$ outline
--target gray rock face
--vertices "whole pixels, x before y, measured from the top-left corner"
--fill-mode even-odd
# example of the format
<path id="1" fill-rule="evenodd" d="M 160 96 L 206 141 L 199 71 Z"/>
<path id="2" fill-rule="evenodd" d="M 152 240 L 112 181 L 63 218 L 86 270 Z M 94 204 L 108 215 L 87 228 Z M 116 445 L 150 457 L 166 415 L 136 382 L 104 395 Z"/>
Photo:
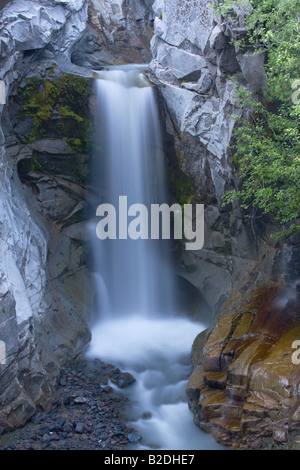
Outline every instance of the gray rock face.
<path id="1" fill-rule="evenodd" d="M 228 149 L 234 125 L 231 115 L 241 115 L 242 111 L 236 106 L 235 94 L 238 86 L 229 74 L 241 73 L 251 87 L 258 91 L 265 87 L 266 79 L 263 67 L 264 55 L 243 55 L 230 44 L 230 38 L 237 34 L 236 29 L 221 22 L 214 12 L 210 2 L 199 2 L 156 0 L 152 6 L 156 16 L 154 35 L 151 44 L 153 59 L 150 66 L 154 77 L 153 79 L 159 86 L 172 121 L 178 131 L 187 135 L 196 136 L 211 156 L 209 164 L 214 185 L 214 192 L 219 202 L 225 186 L 230 181 L 231 173 L 227 158 Z M 238 12 L 240 34 L 243 26 L 243 12 Z M 208 158 L 200 153 L 199 160 Z M 201 167 L 207 165 L 203 160 Z M 180 144 L 175 142 L 175 148 Z"/>
<path id="2" fill-rule="evenodd" d="M 177 133 L 184 134 L 184 140 L 191 140 L 191 145 L 185 144 L 185 158 L 189 163 L 194 159 L 188 156 L 195 144 L 190 138 L 194 136 L 199 143 L 199 148 L 207 149 L 199 153 L 197 166 L 204 169 L 208 164 L 210 171 L 209 181 L 204 181 L 202 185 L 211 188 L 211 198 L 216 197 L 219 202 L 224 191 L 224 187 L 231 176 L 229 166 L 227 162 L 227 152 L 234 125 L 234 121 L 230 119 L 230 115 L 242 113 L 234 104 L 234 94 L 237 86 L 229 79 L 222 76 L 221 66 L 217 66 L 216 56 L 224 54 L 227 47 L 228 42 L 220 27 L 215 26 L 212 10 L 207 2 L 177 2 L 174 8 L 169 1 L 156 1 L 153 7 L 156 14 L 154 37 L 151 42 L 153 58 L 150 67 L 154 76 L 153 80 L 158 84 L 172 122 L 175 127 Z M 182 151 L 182 145 L 175 137 L 175 149 Z M 187 164 L 183 171 L 188 171 Z M 218 61 L 222 64 L 222 58 Z"/>
<path id="3" fill-rule="evenodd" d="M 264 67 L 265 57 L 265 53 L 259 53 L 254 53 L 241 54 L 237 54 L 237 60 L 239 64 L 244 77 L 249 84 L 252 91 L 258 92 L 266 88 L 267 84 L 267 79 Z"/>
<path id="4" fill-rule="evenodd" d="M 163 0 L 156 0 L 153 5 L 153 9 L 156 16 L 155 23 L 155 35 L 168 44 L 171 44 L 177 47 L 183 47 L 183 45 L 189 43 L 191 47 L 198 48 L 200 53 L 204 53 L 210 33 L 210 27 L 213 21 L 213 14 L 208 4 L 205 0 L 195 1 L 188 1 L 176 0 L 171 2 Z"/>
<path id="5" fill-rule="evenodd" d="M 0 189 L 1 193 L 0 214 L 0 339 L 5 345 L 5 357 L 0 366 L 0 433 L 22 425 L 34 414 L 37 406 L 49 410 L 56 397 L 55 387 L 59 377 L 61 362 L 88 342 L 89 336 L 82 311 L 82 298 L 72 296 L 70 283 L 67 278 L 63 287 L 58 269 L 49 271 L 54 261 L 52 254 L 55 244 L 59 246 L 58 239 L 65 238 L 65 249 L 73 261 L 67 260 L 71 274 L 77 269 L 78 256 L 73 256 L 76 251 L 72 243 L 57 230 L 57 234 L 50 243 L 49 228 L 43 220 L 42 214 L 35 210 L 39 189 L 35 182 L 31 182 L 31 190 L 20 182 L 17 169 L 20 161 L 29 161 L 34 152 L 43 153 L 46 149 L 49 154 L 68 153 L 65 141 L 51 140 L 35 141 L 29 146 L 20 144 L 20 140 L 32 127 L 34 121 L 29 119 L 19 123 L 14 133 L 11 118 L 14 114 L 13 105 L 9 114 L 10 97 L 15 91 L 19 78 L 37 67 L 31 59 L 38 53 L 48 55 L 51 61 L 57 55 L 64 57 L 64 62 L 69 63 L 70 49 L 87 25 L 87 5 L 85 0 L 45 0 L 38 2 L 18 0 L 10 2 L 0 11 L 0 78 L 5 84 L 6 105 L 0 105 L 1 120 L 0 139 Z M 78 274 L 82 286 L 84 272 Z M 20 111 L 16 107 L 15 115 Z"/>
<path id="6" fill-rule="evenodd" d="M 246 32 L 244 19 L 248 8 L 247 4 L 234 7 L 235 21 L 227 22 L 215 13 L 210 2 L 156 0 L 153 5 L 155 15 L 154 34 L 151 44 L 153 58 L 150 65 L 150 78 L 157 86 L 165 108 L 163 117 L 169 148 L 169 158 L 190 180 L 194 190 L 194 200 L 205 204 L 205 245 L 203 250 L 193 253 L 183 253 L 177 272 L 198 288 L 213 311 L 217 312 L 223 301 L 231 292 L 244 270 L 252 269 L 259 264 L 261 269 L 269 275 L 273 274 L 281 250 L 256 238 L 254 234 L 242 221 L 242 216 L 238 208 L 234 206 L 231 213 L 221 206 L 222 197 L 227 189 L 234 186 L 234 176 L 228 156 L 235 123 L 231 116 L 242 116 L 246 112 L 237 105 L 236 93 L 241 83 L 252 91 L 259 93 L 266 85 L 263 54 L 244 54 L 231 44 L 231 39 L 243 36 Z M 268 265 L 259 263 L 262 258 L 268 259 Z"/>
<path id="7" fill-rule="evenodd" d="M 89 25 L 84 34 L 74 46 L 72 50 L 71 60 L 76 65 L 96 68 L 100 68 L 107 65 L 127 63 L 145 63 L 150 62 L 151 58 L 150 47 L 150 42 L 153 32 L 153 17 L 152 6 L 153 0 L 135 0 L 128 2 L 122 0 L 114 1 L 92 0 L 89 9 Z"/>
<path id="8" fill-rule="evenodd" d="M 278 314 L 274 292 L 268 297 L 262 287 L 293 281 L 294 290 L 300 266 L 295 270 L 295 259 L 299 259 L 299 246 L 273 242 L 269 234 L 276 232 L 276 227 L 254 221 L 246 225 L 244 215 L 236 204 L 226 208 L 221 205 L 221 198 L 226 190 L 234 186 L 235 177 L 229 156 L 229 148 L 235 124 L 230 115 L 247 116 L 247 110 L 239 109 L 235 95 L 240 84 L 259 96 L 267 84 L 264 66 L 264 54 L 254 54 L 250 49 L 245 54 L 229 40 L 241 38 L 246 33 L 244 17 L 249 7 L 248 1 L 232 5 L 233 20 L 229 22 L 213 13 L 211 2 L 156 0 L 153 7 L 156 15 L 154 36 L 151 43 L 153 59 L 150 65 L 150 77 L 157 86 L 162 105 L 162 122 L 165 126 L 165 145 L 169 160 L 175 169 L 175 188 L 184 203 L 186 199 L 205 204 L 205 240 L 203 249 L 189 252 L 182 250 L 178 258 L 177 273 L 200 292 L 213 321 L 208 330 L 201 333 L 193 345 L 192 360 L 194 369 L 187 388 L 190 408 L 194 415 L 194 422 L 206 432 L 211 432 L 221 444 L 245 448 L 261 446 L 254 439 L 273 446 L 274 440 L 283 443 L 292 442 L 299 426 L 299 416 L 294 415 L 299 406 L 299 399 L 291 391 L 299 387 L 299 380 L 291 363 L 290 352 L 283 353 L 280 349 L 286 347 L 290 351 L 290 334 L 299 329 L 294 316 L 299 308 L 299 302 L 288 311 L 288 299 L 285 304 L 286 312 Z M 268 312 L 260 324 L 259 315 L 264 309 L 255 305 L 258 291 Z M 283 328 L 276 323 L 276 314 L 286 323 Z M 260 337 L 264 334 L 277 339 L 266 342 Z M 192 188 L 188 193 L 183 191 L 187 180 Z M 252 321 L 257 329 L 255 334 L 252 329 Z M 285 401 L 283 406 L 277 406 L 281 400 Z M 199 313 L 204 314 L 199 304 Z M 180 170 L 184 176 L 180 181 Z M 298 384 L 290 386 L 293 380 Z"/>

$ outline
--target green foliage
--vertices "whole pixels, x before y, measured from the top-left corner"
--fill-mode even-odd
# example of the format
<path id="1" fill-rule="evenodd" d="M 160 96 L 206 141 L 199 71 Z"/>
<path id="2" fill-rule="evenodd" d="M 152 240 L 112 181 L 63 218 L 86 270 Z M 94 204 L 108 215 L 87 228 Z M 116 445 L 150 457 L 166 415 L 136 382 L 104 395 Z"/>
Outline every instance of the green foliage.
<path id="1" fill-rule="evenodd" d="M 273 220 L 282 225 L 289 224 L 288 232 L 281 231 L 277 236 L 293 233 L 300 228 L 296 221 L 300 216 L 300 107 L 299 100 L 292 97 L 298 97 L 297 90 L 293 92 L 296 80 L 300 79 L 300 27 L 299 0 L 250 0 L 252 11 L 244 17 L 249 33 L 235 42 L 243 51 L 251 50 L 256 52 L 267 51 L 267 60 L 265 66 L 269 84 L 259 102 L 250 92 L 240 88 L 238 98 L 240 106 L 250 110 L 250 118 L 241 120 L 237 123 L 233 156 L 241 181 L 241 187 L 226 194 L 224 198 L 225 204 L 239 199 L 244 210 L 249 214 L 251 210 L 272 216 Z M 243 1 L 237 2 L 226 1 L 218 3 L 218 13 L 231 18 L 237 18 L 234 12 L 234 4 L 246 5 Z"/>
<path id="2" fill-rule="evenodd" d="M 80 138 L 82 139 L 76 138 L 67 138 L 66 140 L 70 149 L 75 153 L 85 153 L 88 145 L 88 139 L 86 138 Z"/>
<path id="3" fill-rule="evenodd" d="M 196 196 L 196 192 L 195 187 L 192 180 L 190 176 L 186 175 L 180 168 L 178 165 L 177 167 L 171 170 L 169 175 L 170 187 L 171 193 L 175 201 L 182 205 L 191 203 L 195 200 Z M 181 152 L 177 157 L 178 159 L 178 163 L 186 162 L 186 159 Z"/>
<path id="4" fill-rule="evenodd" d="M 37 155 L 35 154 L 37 153 L 33 153 L 32 160 L 31 158 L 32 166 L 32 170 L 38 172 L 36 171 L 40 171 L 42 169 L 42 165 Z"/>
<path id="5" fill-rule="evenodd" d="M 33 117 L 33 123 L 32 128 L 27 140 L 29 143 L 39 139 L 45 137 L 52 121 L 52 126 L 54 122 L 58 132 L 69 144 L 70 148 L 75 152 L 87 152 L 88 136 L 90 129 L 90 124 L 87 114 L 87 106 L 89 91 L 88 80 L 84 78 L 69 74 L 65 74 L 60 77 L 55 79 L 41 79 L 34 77 L 28 79 L 26 87 L 19 89 L 18 94 L 20 104 L 26 117 Z"/>

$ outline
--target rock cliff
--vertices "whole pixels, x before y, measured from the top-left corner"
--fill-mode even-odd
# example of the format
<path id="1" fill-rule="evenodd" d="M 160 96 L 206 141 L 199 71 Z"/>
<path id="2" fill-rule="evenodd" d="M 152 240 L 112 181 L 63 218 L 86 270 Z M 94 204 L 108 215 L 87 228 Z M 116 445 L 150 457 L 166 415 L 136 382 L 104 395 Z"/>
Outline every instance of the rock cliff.
<path id="1" fill-rule="evenodd" d="M 240 83 L 250 88 L 254 86 L 260 91 L 266 86 L 266 79 L 263 67 L 258 68 L 256 61 L 261 62 L 261 58 L 242 57 L 231 44 L 231 38 L 236 33 L 215 14 L 210 2 L 154 1 L 155 22 L 154 35 L 151 45 L 153 58 L 150 67 L 153 81 L 157 84 L 165 111 L 165 134 L 168 142 L 166 149 L 170 162 L 183 177 L 181 184 L 177 175 L 174 179 L 175 193 L 180 199 L 180 192 L 189 180 L 190 194 L 184 196 L 205 204 L 205 248 L 197 252 L 183 253 L 178 268 L 179 273 L 199 289 L 213 312 L 217 312 L 219 308 L 245 270 L 256 265 L 258 259 L 263 256 L 268 258 L 268 265 L 262 268 L 273 274 L 280 251 L 270 244 L 258 241 L 257 234 L 243 222 L 243 216 L 238 207 L 223 208 L 221 204 L 221 198 L 225 191 L 234 185 L 235 176 L 232 171 L 229 150 L 234 124 L 233 115 L 240 116 L 246 112 L 237 106 L 236 93 Z M 239 12 L 240 34 L 243 30 L 243 12 Z"/>
<path id="2" fill-rule="evenodd" d="M 221 443 L 244 448 L 270 446 L 274 441 L 286 445 L 292 442 L 299 431 L 298 406 L 299 374 L 291 359 L 293 341 L 299 338 L 299 296 L 296 290 L 296 281 L 299 276 L 299 240 L 293 240 L 291 244 L 273 242 L 269 235 L 277 229 L 267 220 L 247 224 L 238 206 L 222 207 L 221 198 L 225 191 L 237 183 L 230 157 L 230 147 L 235 123 L 231 116 L 247 116 L 248 110 L 239 108 L 235 94 L 241 85 L 251 91 L 259 98 L 267 83 L 264 67 L 264 54 L 243 53 L 230 41 L 246 34 L 244 18 L 249 10 L 247 3 L 233 6 L 234 22 L 230 23 L 215 13 L 211 3 L 206 1 L 156 0 L 152 6 L 155 14 L 154 35 L 151 44 L 153 58 L 150 65 L 151 78 L 158 88 L 165 127 L 165 144 L 170 166 L 174 168 L 176 174 L 169 182 L 177 198 L 205 203 L 205 244 L 202 250 L 195 252 L 179 252 L 177 272 L 200 291 L 214 321 L 210 329 L 195 341 L 192 358 L 194 370 L 187 389 L 191 408 L 197 424 L 207 431 L 212 432 Z M 291 299 L 276 291 L 291 283 L 295 287 Z M 285 303 L 281 310 L 278 305 L 283 299 Z"/>
<path id="3" fill-rule="evenodd" d="M 235 122 L 231 116 L 243 116 L 248 112 L 238 107 L 235 95 L 241 84 L 259 96 L 266 85 L 263 55 L 243 54 L 231 44 L 231 39 L 245 34 L 244 16 L 248 7 L 233 7 L 239 23 L 229 24 L 214 12 L 210 3 L 203 0 L 136 0 L 132 1 L 76 0 L 12 0 L 0 9 L 0 85 L 5 87 L 6 100 L 1 99 L 0 156 L 1 215 L 0 234 L 0 347 L 5 344 L 5 357 L 0 355 L 0 433 L 24 424 L 39 406 L 48 410 L 55 400 L 55 392 L 61 366 L 82 351 L 90 338 L 87 313 L 93 310 L 92 273 L 86 224 L 99 200 L 99 193 L 87 183 L 91 164 L 91 125 L 94 109 L 92 78 L 94 70 L 110 65 L 137 62 L 149 63 L 149 79 L 155 84 L 159 101 L 164 143 L 168 163 L 171 199 L 179 203 L 196 202 L 205 203 L 205 245 L 201 251 L 185 252 L 180 245 L 176 246 L 176 273 L 184 281 L 185 291 L 194 295 L 195 289 L 201 298 L 198 308 L 214 319 L 211 328 L 195 340 L 192 357 L 194 370 L 188 386 L 189 403 L 197 424 L 214 435 L 220 442 L 236 446 L 258 448 L 268 445 L 274 440 L 285 445 L 297 435 L 299 428 L 299 374 L 291 359 L 291 343 L 299 338 L 299 299 L 295 280 L 299 274 L 299 244 L 290 245 L 271 241 L 270 234 L 277 229 L 267 220 L 246 224 L 239 206 L 221 207 L 223 192 L 237 183 L 229 152 Z M 291 290 L 283 291 L 286 282 L 292 282 Z"/>
<path id="4" fill-rule="evenodd" d="M 0 106 L 1 118 L 1 156 L 0 173 L 1 197 L 0 290 L 1 320 L 0 325 L 1 339 L 5 344 L 5 356 L 1 360 L 0 421 L 0 432 L 22 425 L 33 415 L 37 407 L 49 410 L 55 398 L 55 389 L 60 371 L 60 363 L 75 355 L 89 339 L 89 331 L 86 324 L 84 291 L 76 293 L 76 286 L 80 285 L 85 276 L 81 245 L 70 229 L 63 229 L 62 219 L 66 219 L 79 211 L 83 198 L 83 189 L 65 172 L 59 172 L 58 157 L 71 159 L 73 153 L 64 140 L 48 140 L 34 133 L 34 129 L 42 122 L 48 109 L 45 77 L 52 61 L 57 57 L 68 59 L 70 47 L 86 27 L 87 17 L 87 6 L 84 0 L 67 1 L 12 1 L 2 9 L 0 18 L 1 80 L 5 83 L 6 101 Z M 34 102 L 33 93 L 38 101 L 38 94 L 41 101 Z M 51 158 L 55 153 L 56 161 Z"/>
<path id="5" fill-rule="evenodd" d="M 89 316 L 93 310 L 93 268 L 90 253 L 88 220 L 95 215 L 94 209 L 99 201 L 97 190 L 88 184 L 91 166 L 92 124 L 94 110 L 92 68 L 119 63 L 149 61 L 153 18 L 150 1 L 113 3 L 99 0 L 44 0 L 36 1 L 14 0 L 1 5 L 0 17 L 1 105 L 0 149 L 1 154 L 0 175 L 1 194 L 0 267 L 0 344 L 1 348 L 0 367 L 0 433 L 22 426 L 40 407 L 49 411 L 56 398 L 56 387 L 62 366 L 84 350 L 90 339 Z"/>

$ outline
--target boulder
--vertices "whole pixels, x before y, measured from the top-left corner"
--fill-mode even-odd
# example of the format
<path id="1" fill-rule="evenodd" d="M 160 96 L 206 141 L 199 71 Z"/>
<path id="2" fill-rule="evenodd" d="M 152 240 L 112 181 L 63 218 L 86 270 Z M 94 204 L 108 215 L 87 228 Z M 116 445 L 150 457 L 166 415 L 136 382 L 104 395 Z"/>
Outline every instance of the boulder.
<path id="1" fill-rule="evenodd" d="M 198 49 L 201 55 L 204 51 L 210 36 L 213 23 L 213 12 L 205 0 L 201 0 L 197 2 L 191 2 L 179 0 L 175 0 L 171 2 L 167 0 L 155 0 L 153 6 L 153 10 L 156 16 L 155 23 L 155 34 L 168 44 L 177 47 L 182 46 L 185 41 L 190 43 Z"/>
<path id="2" fill-rule="evenodd" d="M 265 59 L 265 53 L 257 53 L 253 53 L 241 54 L 242 53 L 237 54 L 237 60 L 244 77 L 249 84 L 252 91 L 256 92 L 260 92 L 266 88 L 267 84 L 267 79 L 266 72 L 264 67 Z"/>
<path id="3" fill-rule="evenodd" d="M 85 66 L 92 66 L 96 68 L 100 68 L 106 65 L 110 65 L 124 63 L 146 63 L 151 60 L 150 47 L 150 42 L 153 31 L 153 17 L 152 6 L 153 0 L 142 1 L 138 0 L 134 0 L 130 2 L 117 1 L 92 0 L 89 9 L 89 24 L 86 32 L 87 36 L 74 45 L 72 52 L 72 62 L 78 65 Z M 96 43 L 96 48 L 92 50 Z"/>

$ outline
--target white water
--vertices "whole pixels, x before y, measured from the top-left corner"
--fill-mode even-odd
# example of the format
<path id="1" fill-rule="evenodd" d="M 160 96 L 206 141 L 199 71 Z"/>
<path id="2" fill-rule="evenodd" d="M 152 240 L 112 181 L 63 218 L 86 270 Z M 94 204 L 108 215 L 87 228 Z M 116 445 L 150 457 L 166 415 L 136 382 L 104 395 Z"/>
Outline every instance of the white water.
<path id="1" fill-rule="evenodd" d="M 197 450 L 220 449 L 211 436 L 202 432 L 193 423 L 193 418 L 186 401 L 186 391 L 187 379 L 190 372 L 190 350 L 192 342 L 201 329 L 201 325 L 182 318 L 144 318 L 137 314 L 129 317 L 101 322 L 93 329 L 93 339 L 88 353 L 89 357 L 97 357 L 105 361 L 111 362 L 122 370 L 130 372 L 136 379 L 136 383 L 130 386 L 125 392 L 132 404 L 132 408 L 128 423 L 143 437 L 140 443 L 132 448 L 139 449 Z"/>
<path id="2" fill-rule="evenodd" d="M 94 250 L 97 272 L 98 313 L 92 331 L 92 339 L 87 355 L 111 362 L 122 370 L 132 372 L 137 382 L 126 390 L 133 404 L 130 419 L 132 425 L 142 437 L 141 443 L 135 446 L 139 449 L 151 448 L 179 450 L 190 449 L 214 449 L 218 448 L 211 437 L 204 434 L 193 423 L 193 418 L 188 408 L 185 391 L 190 370 L 190 351 L 194 338 L 205 326 L 174 314 L 176 298 L 166 242 L 143 240 L 95 240 Z M 163 155 L 153 88 L 148 86 L 138 66 L 101 72 L 101 77 L 97 82 L 97 105 L 96 120 L 98 156 L 95 177 L 103 192 L 103 199 L 99 203 L 111 203 L 117 208 L 119 196 L 128 196 L 128 206 L 135 203 L 150 204 L 167 202 L 165 198 Z"/>

